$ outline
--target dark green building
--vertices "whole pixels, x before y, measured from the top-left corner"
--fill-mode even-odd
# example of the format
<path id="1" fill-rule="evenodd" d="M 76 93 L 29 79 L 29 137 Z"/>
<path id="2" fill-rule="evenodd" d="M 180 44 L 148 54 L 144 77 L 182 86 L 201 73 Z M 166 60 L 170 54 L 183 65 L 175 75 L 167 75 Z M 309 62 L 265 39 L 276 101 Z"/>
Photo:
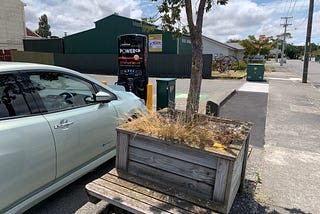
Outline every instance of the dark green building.
<path id="1" fill-rule="evenodd" d="M 162 45 L 162 49 L 158 49 L 156 50 L 148 47 L 149 53 L 152 54 L 191 54 L 191 42 L 189 37 L 184 37 L 177 39 L 173 39 L 172 33 L 164 32 L 160 30 L 156 30 L 147 33 L 142 31 L 142 23 L 141 21 L 128 18 L 114 14 L 109 16 L 95 22 L 95 28 L 85 31 L 68 36 L 64 37 L 64 42 L 65 54 L 117 54 L 117 36 L 125 34 L 141 34 L 145 35 L 151 38 L 153 35 L 159 39 L 159 34 L 161 39 Z"/>
<path id="2" fill-rule="evenodd" d="M 174 39 L 172 33 L 162 31 L 158 29 L 147 33 L 143 31 L 142 21 L 127 18 L 114 14 L 95 22 L 95 28 L 64 37 L 56 42 L 51 39 L 47 39 L 44 41 L 25 41 L 25 50 L 40 52 L 49 52 L 53 53 L 54 65 L 65 67 L 84 73 L 89 73 L 109 75 L 118 75 L 118 46 L 117 42 L 118 36 L 125 34 L 142 34 L 148 36 L 148 54 L 147 67 L 148 75 L 153 77 L 180 78 L 189 78 L 191 73 L 192 57 L 191 44 L 190 37 L 184 36 L 178 39 Z M 212 54 L 205 54 L 203 60 L 203 78 L 211 78 L 212 68 Z"/>

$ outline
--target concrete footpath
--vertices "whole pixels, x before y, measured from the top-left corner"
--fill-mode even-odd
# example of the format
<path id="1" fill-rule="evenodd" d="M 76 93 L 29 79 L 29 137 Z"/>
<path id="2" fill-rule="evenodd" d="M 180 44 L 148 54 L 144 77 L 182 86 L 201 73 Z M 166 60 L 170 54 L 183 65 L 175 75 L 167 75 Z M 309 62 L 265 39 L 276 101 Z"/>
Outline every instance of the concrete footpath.
<path id="1" fill-rule="evenodd" d="M 315 87 L 311 84 L 305 84 L 301 83 L 301 78 L 284 66 L 279 67 L 279 64 L 273 64 L 275 72 L 265 74 L 265 78 L 266 82 L 256 83 L 245 83 L 238 91 L 242 91 L 245 85 L 249 86 L 250 90 L 243 90 L 252 93 L 251 95 L 241 95 L 246 98 L 245 102 L 252 103 L 259 102 L 264 103 L 264 96 L 258 93 L 268 93 L 268 98 L 266 115 L 264 144 L 261 148 L 261 144 L 254 141 L 263 141 L 261 131 L 256 138 L 250 142 L 253 146 L 248 162 L 246 177 L 246 193 L 242 195 L 238 195 L 232 208 L 231 213 L 296 213 L 302 214 L 311 213 L 315 214 L 320 213 L 320 90 Z M 255 122 L 259 115 L 255 115 L 252 111 L 262 111 L 254 107 L 250 109 L 250 104 L 245 105 L 251 110 L 240 111 L 229 106 L 232 102 L 233 97 L 226 105 L 227 109 L 223 116 L 231 116 L 236 119 L 241 119 L 241 117 L 247 120 Z M 249 99 L 252 94 L 261 98 L 255 100 Z M 237 105 L 241 108 L 242 101 L 238 99 Z M 262 122 L 256 127 L 261 130 Z M 251 112 L 251 114 L 246 114 L 246 112 Z"/>
<path id="2" fill-rule="evenodd" d="M 297 213 L 302 214 L 311 213 L 315 214 L 320 213 L 320 90 L 310 84 L 301 84 L 301 78 L 285 67 L 274 63 L 274 72 L 265 74 L 265 82 L 256 83 L 243 80 L 203 80 L 202 85 L 200 105 L 200 112 L 204 114 L 206 101 L 211 100 L 217 103 L 221 103 L 227 95 L 235 89 L 238 91 L 236 95 L 226 102 L 222 108 L 222 116 L 229 116 L 233 119 L 241 119 L 255 122 L 259 130 L 251 143 L 253 147 L 248 160 L 246 179 L 246 194 L 238 195 L 230 213 Z M 184 110 L 189 83 L 189 79 L 178 79 L 176 85 L 176 108 Z M 110 84 L 116 81 L 115 77 L 107 76 L 91 75 L 100 80 L 107 80 Z M 156 103 L 156 78 L 150 78 L 150 82 L 154 85 L 153 98 L 154 110 Z"/>
<path id="3" fill-rule="evenodd" d="M 269 84 L 269 97 L 267 109 L 267 116 L 265 134 L 265 144 L 264 149 L 254 151 L 250 159 L 251 166 L 255 166 L 255 162 L 260 162 L 258 170 L 262 178 L 261 193 L 266 200 L 266 204 L 265 211 L 275 213 L 320 213 L 320 90 L 309 84 L 301 83 L 301 77 L 296 75 L 284 66 L 280 68 L 279 64 L 274 64 L 276 72 L 266 74 L 266 78 Z"/>
<path id="4" fill-rule="evenodd" d="M 245 195 L 238 195 L 232 208 L 231 213 L 296 213 L 302 214 L 311 213 L 315 214 L 320 213 L 320 90 L 310 84 L 305 84 L 301 83 L 301 78 L 285 67 L 280 67 L 279 64 L 274 64 L 274 68 L 275 72 L 265 74 L 266 83 L 256 83 L 250 92 L 257 94 L 260 89 L 268 94 L 266 117 L 264 147 L 255 146 L 255 142 L 251 142 L 253 148 L 248 161 L 246 177 L 247 191 Z M 262 98 L 260 101 L 255 100 L 254 102 L 264 102 Z M 241 118 L 241 111 L 237 111 L 240 115 Z M 240 101 L 237 105 L 241 105 Z M 252 120 L 256 120 L 255 116 Z"/>

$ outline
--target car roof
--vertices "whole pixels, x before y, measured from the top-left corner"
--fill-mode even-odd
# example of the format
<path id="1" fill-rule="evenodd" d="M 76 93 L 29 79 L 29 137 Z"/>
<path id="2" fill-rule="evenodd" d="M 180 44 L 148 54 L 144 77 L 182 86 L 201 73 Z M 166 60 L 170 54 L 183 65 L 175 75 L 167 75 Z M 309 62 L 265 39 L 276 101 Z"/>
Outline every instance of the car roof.
<path id="1" fill-rule="evenodd" d="M 106 85 L 105 85 L 93 78 L 85 74 L 66 68 L 57 66 L 42 64 L 35 63 L 17 62 L 1 62 L 0 60 L 0 74 L 4 72 L 17 71 L 37 70 L 50 70 L 63 72 L 67 72 L 67 73 L 82 77 L 110 90 L 113 94 L 115 90 Z"/>
<path id="2" fill-rule="evenodd" d="M 34 63 L 16 62 L 0 62 L 0 72 L 14 71 L 21 70 L 30 70 L 45 69 L 49 69 L 61 71 L 67 71 L 73 73 L 75 72 L 72 70 L 56 66 L 41 64 Z"/>
<path id="3" fill-rule="evenodd" d="M 13 71 L 18 71 L 37 70 L 49 70 L 56 71 L 65 72 L 86 78 L 92 80 L 92 78 L 88 77 L 88 76 L 76 71 L 66 68 L 52 65 L 40 64 L 36 63 L 16 62 L 0 62 L 0 73 L 4 72 Z"/>

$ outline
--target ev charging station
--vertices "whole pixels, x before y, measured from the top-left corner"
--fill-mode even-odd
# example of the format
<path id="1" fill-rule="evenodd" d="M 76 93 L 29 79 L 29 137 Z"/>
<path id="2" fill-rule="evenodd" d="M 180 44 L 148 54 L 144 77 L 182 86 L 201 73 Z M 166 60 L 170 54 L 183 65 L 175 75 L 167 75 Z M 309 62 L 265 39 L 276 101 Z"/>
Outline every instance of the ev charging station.
<path id="1" fill-rule="evenodd" d="M 128 34 L 124 35 L 120 35 L 118 38 L 118 63 L 119 67 L 118 74 L 118 79 L 117 84 L 125 87 L 125 90 L 131 92 L 135 94 L 146 101 L 147 97 L 147 86 L 148 82 L 147 63 L 147 37 L 143 35 L 135 34 Z"/>

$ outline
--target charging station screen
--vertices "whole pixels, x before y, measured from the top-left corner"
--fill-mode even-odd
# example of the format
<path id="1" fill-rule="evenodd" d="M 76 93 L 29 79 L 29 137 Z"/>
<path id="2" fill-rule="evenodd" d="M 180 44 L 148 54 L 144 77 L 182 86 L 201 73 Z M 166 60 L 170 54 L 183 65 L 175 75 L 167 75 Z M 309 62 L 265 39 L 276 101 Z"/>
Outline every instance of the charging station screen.
<path id="1" fill-rule="evenodd" d="M 122 35 L 124 36 L 119 36 L 118 41 L 118 55 L 119 71 L 119 75 L 144 76 L 146 64 L 146 37 L 141 35 L 142 36 L 136 35 Z"/>
<path id="2" fill-rule="evenodd" d="M 146 50 L 147 37 L 143 35 L 129 34 L 118 36 L 118 61 L 119 67 L 117 84 L 124 86 L 126 91 L 132 92 L 142 99 L 146 100 L 147 93 L 148 75 L 146 68 L 147 68 L 147 48 Z"/>

